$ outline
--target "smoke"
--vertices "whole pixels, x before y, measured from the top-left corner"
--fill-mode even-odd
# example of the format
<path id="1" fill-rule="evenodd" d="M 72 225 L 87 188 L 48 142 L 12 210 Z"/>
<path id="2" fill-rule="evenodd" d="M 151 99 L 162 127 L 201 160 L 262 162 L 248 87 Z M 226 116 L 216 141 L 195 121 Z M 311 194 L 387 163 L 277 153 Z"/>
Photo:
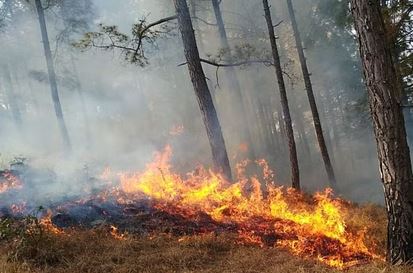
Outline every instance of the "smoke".
<path id="1" fill-rule="evenodd" d="M 17 14 L 6 34 L 0 37 L 3 48 L 1 63 L 9 66 L 12 77 L 12 88 L 23 122 L 21 126 L 17 125 L 11 114 L 10 103 L 5 95 L 6 84 L 2 81 L 0 88 L 0 145 L 2 168 L 16 157 L 25 157 L 33 169 L 50 171 L 53 175 L 38 179 L 33 185 L 41 197 L 39 203 L 62 196 L 81 194 L 88 180 L 84 177 L 99 175 L 107 165 L 116 172 L 122 170 L 140 170 L 151 160 L 153 153 L 170 143 L 174 149 L 173 164 L 182 173 L 192 170 L 197 164 L 211 165 L 209 146 L 202 120 L 186 67 L 177 65 L 184 62 L 183 51 L 179 35 L 160 39 L 150 53 L 149 66 L 142 68 L 124 63 L 118 53 L 93 49 L 86 52 L 69 49 L 67 45 L 56 43 L 62 28 L 59 16 L 50 8 L 46 19 L 57 71 L 60 99 L 73 147 L 72 154 L 64 151 L 55 116 L 46 75 L 46 67 L 36 14 L 31 8 Z M 349 101 L 337 99 L 354 80 L 352 66 L 341 65 L 344 57 L 330 45 L 308 48 L 307 53 L 316 95 L 322 112 L 324 129 L 331 139 L 330 150 L 334 152 L 334 164 L 344 196 L 353 200 L 378 202 L 382 200 L 372 132 L 368 128 L 354 135 L 346 129 L 352 126 L 347 116 Z M 275 22 L 283 22 L 277 30 L 283 50 L 283 63 L 289 64 L 286 68 L 294 77 L 289 81 L 289 94 L 294 118 L 302 119 L 304 136 L 308 142 L 311 155 L 306 154 L 302 140 L 298 142 L 302 185 L 309 191 L 324 189 L 327 180 L 315 138 L 305 92 L 297 66 L 297 60 L 289 60 L 294 52 L 288 30 L 289 20 L 284 7 L 274 4 Z M 223 15 L 233 45 L 250 44 L 265 56 L 269 49 L 260 1 L 232 0 L 222 2 Z M 121 31 L 128 33 L 133 23 L 144 17 L 150 22 L 172 14 L 172 2 L 136 0 L 121 2 L 101 0 L 93 2 L 92 30 L 100 23 L 119 26 Z M 280 110 L 275 75 L 272 67 L 255 65 L 236 69 L 247 103 L 252 135 L 260 136 L 256 109 L 252 107 L 258 97 L 274 115 Z M 233 122 L 225 104 L 228 88 L 223 69 L 205 66 L 207 77 L 221 121 L 230 157 L 234 167 L 240 153 L 239 145 L 235 142 L 238 132 L 228 130 Z M 199 19 L 194 22 L 202 31 L 197 36 L 202 57 L 216 54 L 220 48 L 216 27 L 204 22 L 215 22 L 209 1 L 196 1 Z M 282 148 L 285 144 L 281 138 L 279 150 L 271 150 L 259 137 L 254 137 L 254 149 L 259 157 L 266 157 L 275 170 L 280 183 L 288 186 L 288 155 Z M 300 26 L 308 26 L 312 6 L 306 0 L 296 4 Z M 171 131 L 178 127 L 183 127 L 182 133 L 177 135 Z M 341 82 L 339 87 L 333 88 L 338 78 Z M 303 27 L 303 35 L 311 31 Z M 351 92 L 355 93 L 365 91 L 361 89 Z"/>

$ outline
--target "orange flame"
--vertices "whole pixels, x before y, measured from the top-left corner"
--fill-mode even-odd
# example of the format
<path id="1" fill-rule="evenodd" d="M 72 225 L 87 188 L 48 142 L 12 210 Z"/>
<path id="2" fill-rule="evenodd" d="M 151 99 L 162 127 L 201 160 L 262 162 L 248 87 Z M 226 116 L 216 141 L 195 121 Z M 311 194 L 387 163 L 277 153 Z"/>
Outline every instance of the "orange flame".
<path id="1" fill-rule="evenodd" d="M 120 240 L 124 240 L 125 238 L 125 234 L 120 233 L 118 228 L 115 226 L 111 225 L 110 228 L 110 233 L 115 239 Z"/>
<path id="2" fill-rule="evenodd" d="M 3 175 L 4 179 L 2 182 L 0 179 L 0 194 L 10 190 L 13 189 L 18 189 L 22 188 L 23 185 L 19 178 L 15 176 L 10 172 L 5 172 Z"/>
<path id="3" fill-rule="evenodd" d="M 354 234 L 347 229 L 345 221 L 346 210 L 341 200 L 332 198 L 331 190 L 315 194 L 313 200 L 308 201 L 302 194 L 290 189 L 274 186 L 274 175 L 264 160 L 256 162 L 263 168 L 264 184 L 256 177 L 248 178 L 244 176 L 245 162 L 237 166 L 238 178 L 236 182 L 231 184 L 224 180 L 222 176 L 209 170 L 202 169 L 183 177 L 173 172 L 169 162 L 172 152 L 171 146 L 167 146 L 163 152 L 156 154 L 154 162 L 148 164 L 145 171 L 141 173 L 125 174 L 120 175 L 121 189 L 132 198 L 138 198 L 143 194 L 156 201 L 156 207 L 172 214 L 178 214 L 190 218 L 204 212 L 217 222 L 236 224 L 238 228 L 239 237 L 242 241 L 257 244 L 262 246 L 267 245 L 285 247 L 297 255 L 314 258 L 329 265 L 342 268 L 357 264 L 364 260 L 381 258 L 372 252 L 365 244 L 365 230 Z M 262 184 L 266 187 L 263 191 Z"/>
<path id="4" fill-rule="evenodd" d="M 40 225 L 46 230 L 50 232 L 58 235 L 62 235 L 66 233 L 61 229 L 55 226 L 52 221 L 52 211 L 48 210 L 46 215 L 41 218 L 40 221 Z"/>

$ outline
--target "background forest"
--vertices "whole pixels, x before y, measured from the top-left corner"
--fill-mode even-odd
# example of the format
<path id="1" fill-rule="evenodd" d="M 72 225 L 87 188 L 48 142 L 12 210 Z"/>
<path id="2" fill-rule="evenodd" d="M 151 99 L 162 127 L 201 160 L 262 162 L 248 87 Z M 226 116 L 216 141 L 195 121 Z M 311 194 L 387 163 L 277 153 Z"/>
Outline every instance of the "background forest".
<path id="1" fill-rule="evenodd" d="M 148 24 L 173 14 L 172 4 L 164 1 L 125 1 L 121 3 L 109 1 L 51 1 L 45 13 L 62 108 L 73 149 L 72 155 L 64 154 L 49 92 L 47 72 L 34 3 L 20 1 L 2 2 L 2 74 L 0 104 L 2 162 L 6 164 L 15 157 L 28 158 L 32 164 L 53 168 L 60 174 L 68 176 L 86 166 L 90 168 L 107 164 L 114 168 L 141 168 L 154 153 L 170 142 L 174 149 L 173 165 L 183 172 L 191 169 L 196 164 L 210 164 L 208 142 L 194 94 L 185 68 L 182 48 L 175 21 L 154 29 L 154 38 L 144 45 L 145 59 L 133 64 L 121 50 L 80 49 L 73 46 L 87 32 L 101 30 L 102 26 L 118 26 L 118 31 L 130 35 L 133 24 Z M 294 4 L 327 145 L 340 188 L 345 197 L 358 201 L 382 202 L 373 136 L 362 78 L 355 34 L 349 18 L 347 1 L 297 1 Z M 204 65 L 208 84 L 212 93 L 220 119 L 231 163 L 235 164 L 243 158 L 247 146 L 256 158 L 266 158 L 275 171 L 279 183 L 289 185 L 289 162 L 285 156 L 288 152 L 278 92 L 273 69 L 269 62 L 249 63 L 235 67 L 245 109 L 245 117 L 231 114 L 229 105 L 236 103 L 226 68 Z M 283 1 L 273 3 L 272 9 L 291 112 L 297 148 L 303 189 L 311 191 L 322 189 L 328 184 L 316 139 L 286 5 Z M 221 3 L 221 9 L 230 45 L 233 61 L 272 60 L 263 10 L 259 1 L 228 0 Z M 194 1 L 190 5 L 202 58 L 228 64 L 228 50 L 222 47 L 211 1 Z M 240 145 L 237 137 L 239 125 L 245 126 L 254 141 Z M 411 69 L 410 46 L 400 48 L 406 59 L 406 69 Z M 406 108 L 407 129 L 412 130 L 410 108 Z M 404 99 L 409 103 L 409 85 Z M 173 136 L 176 129 L 183 132 L 178 136 Z M 411 77 L 406 77 L 406 85 L 410 84 Z"/>
<path id="2" fill-rule="evenodd" d="M 413 261 L 413 176 L 410 149 L 413 144 L 413 24 L 413 2 L 406 0 L 272 0 L 122 0 L 0 0 L 0 160 L 0 273 L 47 272 L 298 272 L 407 272 Z"/>

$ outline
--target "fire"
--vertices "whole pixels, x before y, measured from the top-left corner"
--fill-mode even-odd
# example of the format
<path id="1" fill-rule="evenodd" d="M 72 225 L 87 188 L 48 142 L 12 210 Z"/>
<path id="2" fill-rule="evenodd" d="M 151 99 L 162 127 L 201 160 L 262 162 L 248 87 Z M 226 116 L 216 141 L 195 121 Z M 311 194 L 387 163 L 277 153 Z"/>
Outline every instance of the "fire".
<path id="1" fill-rule="evenodd" d="M 120 233 L 118 228 L 115 226 L 111 225 L 110 228 L 110 233 L 115 239 L 120 240 L 124 240 L 125 238 L 125 234 Z"/>
<path id="2" fill-rule="evenodd" d="M 120 190 L 125 192 L 132 200 L 145 196 L 153 200 L 157 208 L 172 214 L 178 214 L 195 220 L 198 214 L 207 214 L 214 221 L 225 224 L 236 224 L 240 240 L 246 243 L 252 243 L 264 246 L 276 246 L 288 248 L 292 253 L 305 257 L 314 258 L 329 265 L 342 268 L 357 264 L 365 260 L 380 259 L 378 255 L 374 254 L 365 244 L 365 235 L 366 231 L 352 232 L 347 228 L 345 221 L 347 211 L 342 200 L 332 198 L 331 190 L 316 194 L 311 199 L 291 189 L 285 189 L 275 185 L 274 174 L 263 159 L 256 163 L 263 168 L 263 182 L 257 177 L 247 178 L 244 173 L 246 162 L 237 165 L 237 182 L 229 183 L 220 175 L 209 170 L 201 169 L 189 174 L 184 177 L 172 171 L 170 160 L 172 153 L 171 147 L 167 146 L 163 152 L 156 154 L 154 161 L 141 173 L 124 174 L 120 175 Z"/>
<path id="3" fill-rule="evenodd" d="M 77 207 L 93 211 L 96 205 L 96 213 L 105 219 L 111 217 L 111 209 L 120 208 L 113 215 L 134 216 L 149 207 L 153 211 L 165 213 L 175 221 L 185 220 L 176 224 L 186 226 L 188 221 L 197 225 L 197 234 L 204 235 L 221 230 L 226 230 L 238 234 L 238 242 L 242 244 L 252 244 L 264 247 L 275 247 L 286 248 L 292 253 L 302 257 L 314 259 L 334 267 L 343 268 L 373 260 L 382 258 L 373 251 L 366 239 L 367 229 L 357 230 L 345 223 L 349 216 L 349 207 L 347 202 L 333 197 L 332 191 L 328 189 L 313 196 L 309 196 L 291 189 L 287 189 L 276 185 L 276 175 L 264 159 L 255 162 L 243 161 L 236 166 L 236 181 L 227 181 L 220 174 L 201 167 L 190 173 L 183 175 L 174 172 L 171 164 L 172 148 L 168 145 L 164 151 L 156 154 L 154 159 L 142 172 L 132 173 L 114 173 L 107 167 L 100 177 L 99 192 L 94 191 L 77 201 L 60 203 L 39 220 L 42 227 L 53 234 L 66 235 L 71 234 L 53 224 L 52 216 L 55 211 L 67 216 L 59 219 L 70 226 L 71 216 L 65 212 Z M 21 181 L 10 173 L 5 173 L 0 181 L 0 193 L 22 187 Z M 15 215 L 27 214 L 32 208 L 30 201 L 26 200 L 9 206 L 9 211 Z M 263 172 L 252 177 L 246 174 L 247 165 L 253 163 L 260 167 Z M 108 234 L 119 240 L 124 240 L 126 235 L 119 232 L 117 226 L 111 225 Z M 119 185 L 111 182 L 112 178 L 118 180 Z M 148 225 L 148 232 L 155 230 Z M 133 206 L 140 203 L 143 207 Z"/>
<path id="4" fill-rule="evenodd" d="M 42 227 L 46 230 L 52 233 L 59 235 L 65 234 L 65 232 L 54 225 L 52 221 L 52 211 L 47 211 L 46 215 L 41 218 L 39 222 Z"/>
<path id="5" fill-rule="evenodd" d="M 0 194 L 10 190 L 13 189 L 19 189 L 23 187 L 22 183 L 19 178 L 13 175 L 10 171 L 7 171 L 2 174 L 3 180 L 0 179 Z"/>

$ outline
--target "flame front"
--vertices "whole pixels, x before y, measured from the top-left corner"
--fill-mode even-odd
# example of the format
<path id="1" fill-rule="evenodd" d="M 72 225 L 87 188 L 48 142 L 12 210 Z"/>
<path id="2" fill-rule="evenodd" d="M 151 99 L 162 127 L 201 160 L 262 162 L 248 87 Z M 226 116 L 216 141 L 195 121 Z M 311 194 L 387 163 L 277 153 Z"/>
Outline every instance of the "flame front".
<path id="1" fill-rule="evenodd" d="M 254 163 L 262 169 L 262 174 L 251 176 L 246 175 L 246 166 L 251 163 L 245 160 L 236 166 L 236 181 L 232 182 L 227 181 L 219 174 L 201 167 L 184 176 L 174 172 L 170 163 L 172 148 L 168 145 L 163 152 L 156 154 L 155 158 L 142 172 L 116 175 L 107 168 L 101 176 L 103 191 L 98 194 L 92 193 L 92 200 L 111 200 L 115 199 L 120 206 L 138 203 L 149 199 L 152 207 L 172 215 L 176 215 L 197 223 L 200 228 L 198 232 L 209 233 L 217 228 L 238 233 L 239 242 L 264 246 L 285 248 L 295 255 L 314 259 L 334 267 L 344 268 L 377 259 L 383 259 L 372 250 L 373 244 L 368 245 L 366 238 L 367 230 L 345 225 L 350 214 L 348 202 L 333 197 L 331 189 L 310 197 L 294 190 L 280 187 L 275 184 L 275 175 L 264 159 Z M 0 181 L 0 193 L 23 187 L 20 180 L 11 175 L 4 175 L 4 182 Z M 41 226 L 55 234 L 66 234 L 63 230 L 53 225 L 51 210 L 40 219 Z M 11 205 L 10 210 L 17 215 L 27 212 L 26 202 Z M 126 239 L 116 226 L 110 226 L 110 234 L 115 238 L 121 240 Z M 88 203 L 89 199 L 81 200 L 56 207 L 58 211 L 66 206 Z M 115 177 L 119 179 L 120 186 L 113 188 L 113 183 L 107 183 Z M 105 210 L 101 213 L 106 214 Z"/>
<path id="2" fill-rule="evenodd" d="M 0 178 L 0 193 L 4 193 L 12 189 L 18 189 L 22 188 L 22 182 L 15 176 L 11 173 L 11 172 L 7 171 L 3 173 L 2 176 L 3 179 Z"/>
<path id="3" fill-rule="evenodd" d="M 157 208 L 172 214 L 178 214 L 188 218 L 196 217 L 200 212 L 208 215 L 215 221 L 226 224 L 236 224 L 240 239 L 244 242 L 285 247 L 295 254 L 302 256 L 315 258 L 329 265 L 342 268 L 356 264 L 363 260 L 380 259 L 365 244 L 365 230 L 353 233 L 347 230 L 345 221 L 346 209 L 342 200 L 332 198 L 331 190 L 316 194 L 311 201 L 303 195 L 291 189 L 286 190 L 274 185 L 274 175 L 263 160 L 256 162 L 263 170 L 263 179 L 265 183 L 261 183 L 257 177 L 247 178 L 244 173 L 246 161 L 237 166 L 238 177 L 236 183 L 228 183 L 219 174 L 200 168 L 189 174 L 184 178 L 172 171 L 169 159 L 172 153 L 171 147 L 167 146 L 163 153 L 157 154 L 154 161 L 147 165 L 146 170 L 141 173 L 120 175 L 121 189 L 132 198 L 140 198 L 143 194 L 153 200 Z"/>

